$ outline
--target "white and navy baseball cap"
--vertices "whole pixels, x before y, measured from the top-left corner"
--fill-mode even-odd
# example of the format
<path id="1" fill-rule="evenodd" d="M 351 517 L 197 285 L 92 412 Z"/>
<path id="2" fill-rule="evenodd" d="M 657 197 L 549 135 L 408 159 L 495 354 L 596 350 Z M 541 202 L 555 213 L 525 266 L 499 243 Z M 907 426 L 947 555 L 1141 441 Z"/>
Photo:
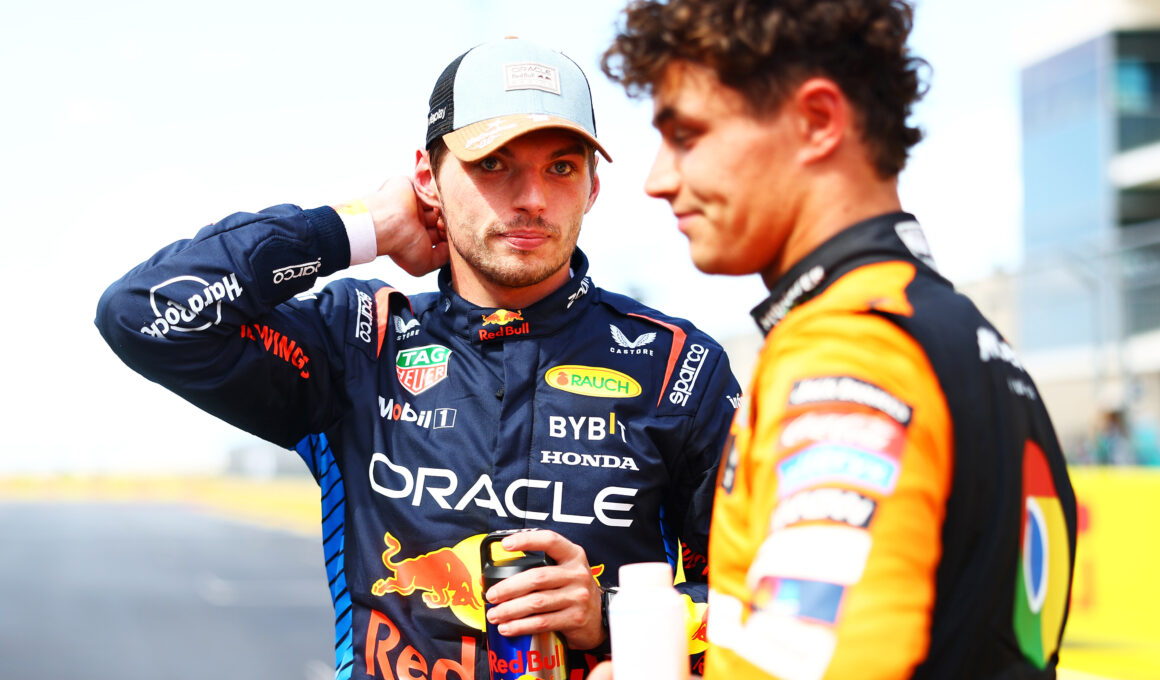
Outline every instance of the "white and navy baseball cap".
<path id="1" fill-rule="evenodd" d="M 441 138 L 458 159 L 467 162 L 480 160 L 516 137 L 538 129 L 555 128 L 570 130 L 587 140 L 610 162 L 610 156 L 597 140 L 591 94 L 587 78 L 576 63 L 561 53 L 524 40 L 511 38 L 476 46 L 450 63 L 438 78 L 430 98 L 426 147 Z"/>

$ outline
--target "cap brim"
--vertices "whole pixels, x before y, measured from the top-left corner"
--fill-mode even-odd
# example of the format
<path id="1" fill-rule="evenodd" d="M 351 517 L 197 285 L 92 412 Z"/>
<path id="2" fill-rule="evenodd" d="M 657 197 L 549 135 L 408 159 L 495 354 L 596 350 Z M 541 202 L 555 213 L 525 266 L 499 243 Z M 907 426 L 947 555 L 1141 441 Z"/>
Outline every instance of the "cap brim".
<path id="1" fill-rule="evenodd" d="M 543 114 L 522 114 L 497 117 L 474 123 L 445 134 L 442 138 L 448 148 L 455 157 L 464 162 L 474 162 L 489 155 L 515 138 L 536 130 L 545 129 L 564 129 L 575 133 L 594 146 L 607 161 L 613 161 L 608 153 L 595 138 L 582 126 L 565 118 Z"/>

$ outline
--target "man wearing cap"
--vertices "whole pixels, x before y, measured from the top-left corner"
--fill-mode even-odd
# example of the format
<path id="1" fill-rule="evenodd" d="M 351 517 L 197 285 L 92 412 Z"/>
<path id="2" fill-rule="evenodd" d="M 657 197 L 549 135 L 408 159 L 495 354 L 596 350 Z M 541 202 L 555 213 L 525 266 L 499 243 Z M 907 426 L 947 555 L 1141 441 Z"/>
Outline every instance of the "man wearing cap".
<path id="1" fill-rule="evenodd" d="M 486 678 L 500 667 L 486 648 L 485 618 L 508 637 L 555 630 L 568 644 L 568 680 L 582 678 L 607 650 L 606 592 L 624 563 L 665 560 L 684 569 L 694 653 L 705 647 L 698 627 L 705 608 L 709 515 L 717 463 L 739 392 L 721 347 L 690 324 L 594 286 L 576 242 L 583 216 L 599 195 L 596 152 L 610 160 L 597 140 L 587 79 L 569 58 L 519 39 L 474 47 L 445 68 L 431 95 L 426 149 L 418 152 L 414 177 L 392 179 L 370 197 L 306 211 L 290 204 L 229 216 L 156 254 L 108 288 L 97 307 L 97 325 L 112 349 L 133 369 L 234 425 L 299 453 L 320 485 L 325 564 L 335 608 L 336 678 Z M 519 574 L 483 592 L 480 580 L 479 542 L 490 530 L 536 528 L 506 537 L 505 549 L 544 551 L 557 564 Z M 312 293 L 316 279 L 385 254 L 414 276 L 440 268 L 438 291 L 409 296 L 379 281 L 340 279 Z M 506 670 L 532 673 L 556 666 L 553 655 L 529 655 Z"/>

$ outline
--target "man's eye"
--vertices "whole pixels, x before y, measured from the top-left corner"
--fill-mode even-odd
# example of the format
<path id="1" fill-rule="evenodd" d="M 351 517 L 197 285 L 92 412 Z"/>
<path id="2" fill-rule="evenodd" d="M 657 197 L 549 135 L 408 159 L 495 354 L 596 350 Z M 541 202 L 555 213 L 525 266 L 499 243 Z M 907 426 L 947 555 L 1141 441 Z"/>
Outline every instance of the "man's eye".
<path id="1" fill-rule="evenodd" d="M 552 172 L 561 175 L 571 174 L 575 169 L 572 163 L 565 161 L 556 161 L 552 167 Z"/>
<path id="2" fill-rule="evenodd" d="M 484 170 L 491 171 L 500 169 L 501 165 L 499 159 L 492 157 L 488 157 L 483 159 L 479 162 L 479 166 Z"/>
<path id="3" fill-rule="evenodd" d="M 667 136 L 670 142 L 675 146 L 682 148 L 686 148 L 692 145 L 696 138 L 695 132 L 688 128 L 676 126 L 669 131 Z"/>

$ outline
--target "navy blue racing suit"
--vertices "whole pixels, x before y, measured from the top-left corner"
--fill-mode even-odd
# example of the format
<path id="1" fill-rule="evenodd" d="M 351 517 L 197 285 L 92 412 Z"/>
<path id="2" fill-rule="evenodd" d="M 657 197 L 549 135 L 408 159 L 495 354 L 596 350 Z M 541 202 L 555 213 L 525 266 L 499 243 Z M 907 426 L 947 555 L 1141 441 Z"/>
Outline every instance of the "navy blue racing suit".
<path id="1" fill-rule="evenodd" d="M 335 609 L 336 678 L 488 678 L 478 547 L 489 530 L 531 527 L 550 528 L 584 548 L 595 577 L 602 586 L 614 586 L 621 564 L 665 560 L 685 570 L 693 653 L 704 648 L 703 620 L 710 516 L 716 469 L 740 391 L 721 346 L 688 323 L 595 287 L 586 275 L 587 259 L 576 250 L 569 283 L 521 311 L 476 307 L 454 293 L 445 268 L 436 292 L 407 296 L 379 281 L 341 279 L 310 293 L 316 280 L 349 266 L 352 253 L 342 219 L 331 207 L 308 210 L 282 204 L 255 214 L 237 213 L 163 249 L 110 286 L 99 302 L 96 323 L 111 348 L 134 370 L 243 430 L 298 452 L 320 485 L 325 565 Z M 570 680 L 583 677 L 600 655 L 599 650 L 569 652 Z"/>

